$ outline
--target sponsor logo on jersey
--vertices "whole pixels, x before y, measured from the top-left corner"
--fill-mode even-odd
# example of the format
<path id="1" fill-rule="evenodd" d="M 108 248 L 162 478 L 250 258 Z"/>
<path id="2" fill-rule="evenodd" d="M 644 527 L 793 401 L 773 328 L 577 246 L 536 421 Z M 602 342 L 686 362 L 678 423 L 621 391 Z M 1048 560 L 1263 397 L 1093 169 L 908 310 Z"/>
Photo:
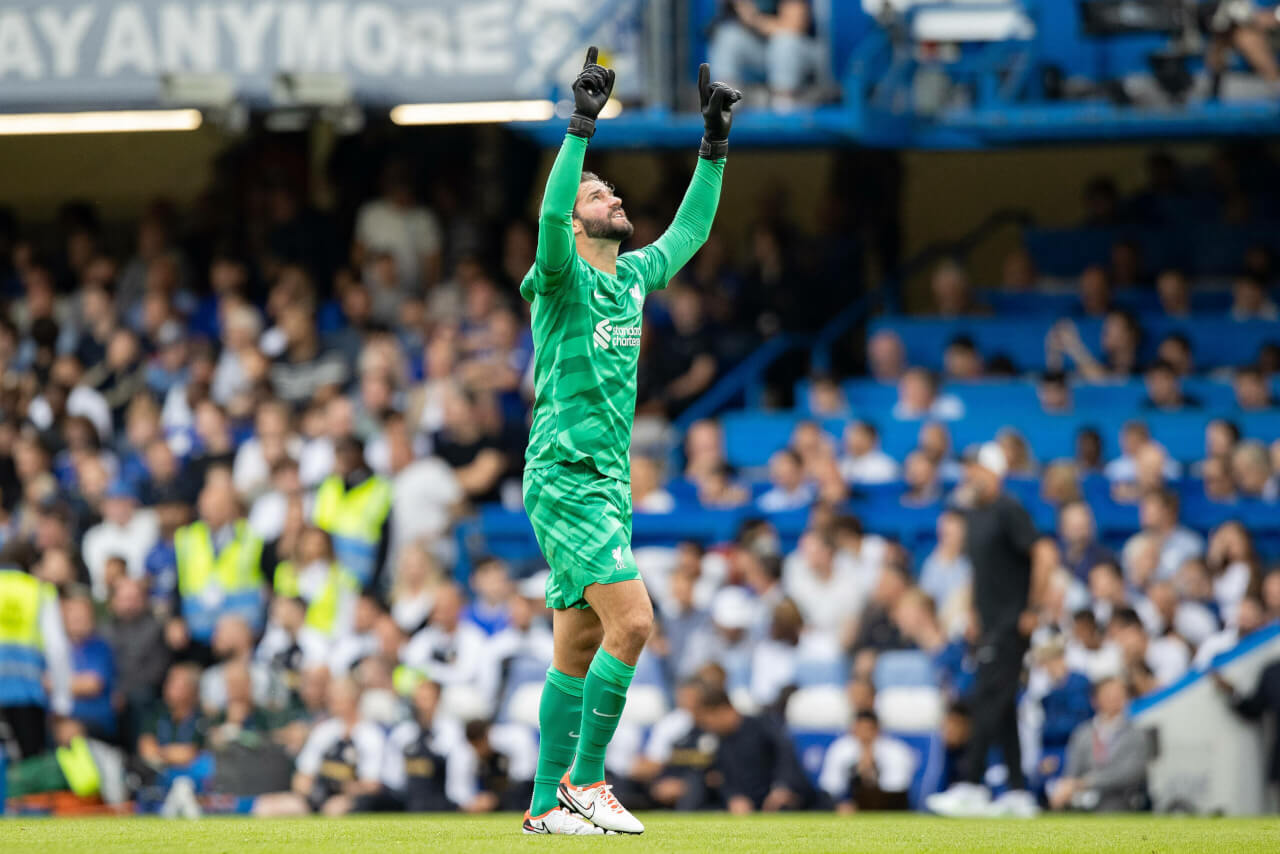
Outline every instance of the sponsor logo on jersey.
<path id="1" fill-rule="evenodd" d="M 609 319 L 599 321 L 595 326 L 593 333 L 593 339 L 597 348 L 604 349 L 623 347 L 636 347 L 640 346 L 641 326 L 615 326 Z"/>

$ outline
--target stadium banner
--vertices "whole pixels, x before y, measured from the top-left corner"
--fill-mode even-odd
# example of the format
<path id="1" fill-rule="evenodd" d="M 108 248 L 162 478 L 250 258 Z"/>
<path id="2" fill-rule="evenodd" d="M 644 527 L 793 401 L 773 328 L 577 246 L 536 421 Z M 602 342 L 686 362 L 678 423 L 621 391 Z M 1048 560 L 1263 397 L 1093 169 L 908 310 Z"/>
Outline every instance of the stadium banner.
<path id="1" fill-rule="evenodd" d="M 262 105 L 272 104 L 273 82 L 280 72 L 339 74 L 347 78 L 356 101 L 381 104 L 547 98 L 556 83 L 571 79 L 581 64 L 581 46 L 594 39 L 623 84 L 639 88 L 640 3 L 629 0 L 257 0 L 90 2 L 69 0 L 0 0 L 0 110 L 152 105 L 166 101 L 165 75 L 225 75 L 238 98 Z"/>
<path id="2" fill-rule="evenodd" d="M 1188 812 L 1215 815 L 1257 815 L 1271 810 L 1265 778 L 1268 754 L 1262 726 L 1236 715 L 1207 673 L 1193 673 L 1156 694 L 1134 701 L 1134 721 L 1151 735 L 1154 757 L 1149 765 L 1149 788 L 1154 810 L 1161 812 Z M 1236 648 L 1216 658 L 1212 667 L 1242 695 L 1252 694 L 1263 668 L 1280 658 L 1280 624 L 1274 623 L 1243 640 Z"/>

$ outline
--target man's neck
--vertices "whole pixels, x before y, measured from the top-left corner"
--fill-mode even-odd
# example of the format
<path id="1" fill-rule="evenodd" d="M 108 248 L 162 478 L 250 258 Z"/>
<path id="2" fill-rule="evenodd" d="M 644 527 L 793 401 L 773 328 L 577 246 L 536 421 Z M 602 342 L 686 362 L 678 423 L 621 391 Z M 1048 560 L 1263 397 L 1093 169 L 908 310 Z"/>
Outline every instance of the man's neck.
<path id="1" fill-rule="evenodd" d="M 588 264 L 600 271 L 616 277 L 616 269 L 619 245 L 619 241 L 590 238 L 578 234 L 576 241 L 578 253 Z"/>

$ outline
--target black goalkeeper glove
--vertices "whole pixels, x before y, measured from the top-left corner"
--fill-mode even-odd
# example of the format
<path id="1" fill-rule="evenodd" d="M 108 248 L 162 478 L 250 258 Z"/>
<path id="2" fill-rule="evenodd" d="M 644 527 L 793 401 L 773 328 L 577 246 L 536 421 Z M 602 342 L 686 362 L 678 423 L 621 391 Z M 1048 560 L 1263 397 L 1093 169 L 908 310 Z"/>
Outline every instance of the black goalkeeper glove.
<path id="1" fill-rule="evenodd" d="M 741 92 L 721 82 L 711 83 L 708 63 L 700 65 L 698 82 L 701 110 L 704 120 L 704 134 L 701 145 L 699 155 L 704 158 L 713 160 L 723 158 L 727 155 L 728 139 L 732 121 L 732 106 L 742 98 Z"/>
<path id="2" fill-rule="evenodd" d="M 598 50 L 595 46 L 590 46 L 587 52 L 584 66 L 572 86 L 574 96 L 575 110 L 570 120 L 568 132 L 590 140 L 595 131 L 595 121 L 611 94 L 615 78 L 614 70 L 605 68 L 597 64 Z"/>

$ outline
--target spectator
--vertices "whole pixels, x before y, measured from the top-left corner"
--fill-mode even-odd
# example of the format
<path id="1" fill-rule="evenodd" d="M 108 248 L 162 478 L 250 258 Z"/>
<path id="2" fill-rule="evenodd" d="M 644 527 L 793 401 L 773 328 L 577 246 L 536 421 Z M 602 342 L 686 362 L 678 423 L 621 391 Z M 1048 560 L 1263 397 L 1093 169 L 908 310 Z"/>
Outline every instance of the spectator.
<path id="1" fill-rule="evenodd" d="M 850 413 L 849 403 L 843 390 L 833 377 L 824 375 L 815 377 L 810 384 L 806 403 L 809 413 L 816 416 L 833 417 L 847 417 Z"/>
<path id="2" fill-rule="evenodd" d="M 1201 465 L 1201 478 L 1204 497 L 1209 501 L 1217 503 L 1234 504 L 1237 499 L 1236 487 L 1232 477 L 1230 458 L 1223 458 L 1213 457 L 1203 461 Z"/>
<path id="3" fill-rule="evenodd" d="M 695 597 L 696 576 L 690 571 L 677 567 L 667 575 L 668 595 L 660 600 L 662 633 L 667 645 L 667 658 L 681 674 L 691 673 L 698 668 L 690 665 L 690 643 L 694 637 L 705 636 L 711 629 L 709 612 L 698 604 Z"/>
<path id="4" fill-rule="evenodd" d="M 1034 650 L 1034 659 L 1045 680 L 1043 695 L 1038 699 L 1044 716 L 1040 731 L 1042 758 L 1051 758 L 1058 763 L 1065 754 L 1068 743 L 1075 729 L 1093 715 L 1090 680 L 1084 675 L 1070 670 L 1067 661 L 1065 645 L 1059 639 L 1053 639 Z M 1041 769 L 1056 777 L 1061 767 L 1046 768 L 1042 761 Z"/>
<path id="5" fill-rule="evenodd" d="M 257 747 L 268 734 L 269 726 L 267 715 L 254 698 L 253 683 L 249 662 L 242 660 L 227 662 L 222 676 L 226 694 L 226 701 L 223 708 L 211 716 L 208 735 L 209 745 L 216 750 L 238 743 L 251 747 Z"/>
<path id="6" fill-rule="evenodd" d="M 133 488 L 122 480 L 116 480 L 106 492 L 102 506 L 103 521 L 89 529 L 84 535 L 82 553 L 93 582 L 93 595 L 99 601 L 107 601 L 108 595 L 105 580 L 105 563 L 109 557 L 119 556 L 125 559 L 130 577 L 139 578 L 146 574 L 146 558 L 159 538 L 160 528 L 155 511 L 138 508 L 138 498 Z"/>
<path id="7" fill-rule="evenodd" d="M 1241 438 L 1239 427 L 1233 422 L 1224 418 L 1215 418 L 1206 425 L 1205 432 L 1205 455 L 1207 459 L 1229 460 L 1237 444 Z"/>
<path id="8" fill-rule="evenodd" d="M 834 802 L 837 813 L 848 814 L 858 811 L 908 810 L 907 791 L 912 781 L 917 763 L 916 755 L 908 745 L 899 740 L 882 734 L 877 716 L 872 710 L 857 713 L 851 730 L 836 740 L 826 752 L 818 784 Z"/>
<path id="9" fill-rule="evenodd" d="M 1070 321 L 1060 321 L 1051 328 L 1046 338 L 1046 363 L 1050 370 L 1063 369 L 1063 356 L 1069 357 L 1083 379 L 1089 382 L 1099 382 L 1111 379 L 1129 379 L 1139 370 L 1138 355 L 1142 332 L 1136 318 L 1124 311 L 1112 309 L 1107 312 L 1103 324 L 1101 342 L 1101 358 L 1096 358 L 1082 342 L 1078 328 Z"/>
<path id="10" fill-rule="evenodd" d="M 1060 508 L 1073 502 L 1082 500 L 1081 488 L 1074 462 L 1058 461 L 1045 466 L 1040 479 L 1041 484 L 1040 497 L 1047 503 L 1055 508 Z"/>
<path id="11" fill-rule="evenodd" d="M 1190 654 L 1185 642 L 1173 635 L 1150 638 L 1144 625 L 1135 611 L 1130 608 L 1121 608 L 1112 615 L 1108 629 L 1108 636 L 1115 641 L 1123 653 L 1126 668 L 1132 673 L 1139 665 L 1148 668 L 1153 675 L 1156 686 L 1161 687 L 1171 684 L 1185 673 L 1190 663 Z"/>
<path id="12" fill-rule="evenodd" d="M 746 815 L 757 811 L 770 812 L 802 808 L 812 801 L 812 790 L 794 751 L 790 738 L 780 726 L 767 718 L 741 715 L 721 688 L 702 687 L 693 716 L 698 728 L 717 737 L 719 741 L 704 780 L 708 801 L 723 804 L 731 815 Z"/>
<path id="13" fill-rule="evenodd" d="M 968 276 L 963 267 L 954 260 L 945 260 L 933 269 L 930 280 L 930 287 L 933 300 L 934 312 L 937 316 L 951 318 L 984 313 L 981 307 L 975 304 Z"/>
<path id="14" fill-rule="evenodd" d="M 1037 386 L 1037 395 L 1042 411 L 1051 414 L 1061 414 L 1070 412 L 1073 407 L 1070 389 L 1065 374 L 1060 370 L 1046 372 Z"/>
<path id="15" fill-rule="evenodd" d="M 1115 560 L 1113 553 L 1098 541 L 1094 516 L 1089 504 L 1080 499 L 1063 505 L 1058 511 L 1058 540 L 1064 566 L 1080 581 L 1086 582 L 1091 568 L 1100 563 L 1109 563 Z"/>
<path id="16" fill-rule="evenodd" d="M 164 646 L 162 625 L 147 609 L 145 586 L 141 580 L 126 578 L 119 581 L 113 589 L 109 606 L 110 618 L 103 627 L 103 635 L 110 646 L 116 669 L 115 688 L 124 700 L 123 722 L 130 726 L 129 732 L 133 734 L 148 704 L 159 693 L 169 662 L 168 649 Z"/>
<path id="17" fill-rule="evenodd" d="M 1074 463 L 1082 475 L 1093 475 L 1102 473 L 1104 466 L 1103 449 L 1101 436 L 1095 428 L 1089 427 L 1083 427 L 1076 433 L 1075 444 Z"/>
<path id="18" fill-rule="evenodd" d="M 475 686 L 482 697 L 491 697 L 496 684 L 496 674 L 488 672 L 487 636 L 475 623 L 461 619 L 466 597 L 455 584 L 444 584 L 436 590 L 435 601 L 426 628 L 415 634 L 402 652 L 401 662 L 431 676 L 447 690 L 454 686 Z"/>
<path id="19" fill-rule="evenodd" d="M 732 693 L 740 693 L 749 689 L 751 677 L 751 662 L 756 643 L 750 632 L 755 609 L 749 594 L 739 587 L 725 587 L 717 592 L 711 602 L 709 624 L 692 634 L 686 648 L 686 657 L 680 673 L 686 676 L 710 663 L 718 663 L 726 673 L 726 688 Z"/>
<path id="20" fill-rule="evenodd" d="M 1144 409 L 1172 412 L 1200 408 L 1201 404 L 1198 399 L 1182 390 L 1177 371 L 1171 363 L 1158 359 L 1147 368 L 1144 377 L 1146 397 L 1142 404 Z"/>
<path id="21" fill-rule="evenodd" d="M 1179 379 L 1185 379 L 1194 373 L 1195 367 L 1190 339 L 1182 332 L 1173 332 L 1163 338 L 1158 344 L 1156 354 L 1157 360 L 1165 361 L 1172 366 Z"/>
<path id="22" fill-rule="evenodd" d="M 796 686 L 797 670 L 800 662 L 836 662 L 839 658 L 839 651 L 833 639 L 820 633 L 806 631 L 802 616 L 794 603 L 785 598 L 773 608 L 767 636 L 756 646 L 752 656 L 750 694 L 758 708 L 775 711 L 781 716 L 787 699 Z"/>
<path id="23" fill-rule="evenodd" d="M 353 576 L 362 588 L 379 590 L 393 537 L 392 484 L 385 478 L 370 471 L 365 462 L 363 443 L 348 435 L 335 443 L 334 473 L 324 480 L 317 491 L 313 512 L 313 520 L 317 527 L 329 534 L 333 545 L 334 558 Z"/>
<path id="24" fill-rule="evenodd" d="M 1163 271 L 1156 276 L 1156 289 L 1162 312 L 1166 317 L 1186 319 L 1191 315 L 1191 286 L 1187 275 L 1181 270 L 1172 268 Z"/>
<path id="25" fill-rule="evenodd" d="M 807 481 L 799 454 L 787 447 L 771 455 L 769 466 L 771 489 L 760 497 L 756 504 L 762 512 L 777 512 L 796 509 L 809 505 L 814 499 L 814 490 L 812 484 Z"/>
<path id="26" fill-rule="evenodd" d="M 972 339 L 964 335 L 954 337 L 943 353 L 944 374 L 949 381 L 973 381 L 983 378 L 984 368 L 982 357 Z"/>
<path id="27" fill-rule="evenodd" d="M 840 461 L 841 474 L 849 484 L 866 485 L 891 482 L 899 477 L 900 468 L 896 461 L 880 448 L 878 431 L 873 423 L 859 419 L 849 424 L 844 433 L 844 445 L 845 455 Z"/>
<path id="28" fill-rule="evenodd" d="M 905 568 L 895 563 L 889 562 L 884 565 L 868 600 L 857 621 L 857 633 L 851 638 L 845 636 L 840 639 L 844 646 L 856 652 L 868 649 L 878 652 L 905 648 L 910 645 L 895 623 L 893 617 L 895 609 L 910 588 L 910 578 Z"/>
<path id="29" fill-rule="evenodd" d="M 673 328 L 663 341 L 661 348 L 652 351 L 646 360 L 648 393 L 642 393 L 640 409 L 664 415 L 669 418 L 676 417 L 710 386 L 717 372 L 713 332 L 704 314 L 702 296 L 687 284 L 668 288 L 667 303 Z"/>
<path id="30" fill-rule="evenodd" d="M 210 477 L 200 494 L 198 520 L 175 532 L 179 603 L 166 628 L 166 641 L 171 649 L 184 650 L 194 646 L 197 654 L 211 643 L 215 625 L 222 616 L 230 614 L 241 616 L 255 632 L 261 629 L 265 621 L 265 596 L 263 576 L 263 542 L 249 531 L 246 522 L 240 518 L 230 475 L 226 470 L 219 470 L 218 475 Z"/>
<path id="31" fill-rule="evenodd" d="M 1280 318 L 1280 314 L 1275 303 L 1270 299 L 1262 280 L 1253 274 L 1246 274 L 1236 278 L 1232 287 L 1233 300 L 1230 315 L 1232 319 L 1238 321 L 1261 320 L 1274 321 Z"/>
<path id="32" fill-rule="evenodd" d="M 1104 266 L 1091 264 L 1082 271 L 1079 282 L 1081 305 L 1083 316 L 1103 318 L 1112 307 L 1112 290 L 1109 274 Z"/>
<path id="33" fill-rule="evenodd" d="M 263 707 L 280 704 L 280 692 L 271 668 L 264 662 L 254 659 L 254 638 L 249 624 L 240 616 L 228 615 L 218 620 L 212 642 L 212 653 L 219 663 L 206 669 L 201 676 L 199 690 L 201 707 L 206 716 L 212 717 L 226 711 L 228 702 L 227 672 L 235 666 L 243 666 L 249 669 L 253 699 L 256 705 Z"/>
<path id="34" fill-rule="evenodd" d="M 1098 711 L 1091 720 L 1081 724 L 1072 735 L 1068 747 L 1065 774 L 1049 789 L 1049 805 L 1055 810 L 1074 809 L 1095 812 L 1140 810 L 1146 805 L 1147 740 L 1127 716 L 1128 691 L 1122 679 L 1112 677 L 1099 682 L 1094 689 L 1094 702 Z"/>
<path id="35" fill-rule="evenodd" d="M 507 467 L 507 462 L 499 444 L 495 438 L 485 433 L 479 419 L 477 410 L 478 396 L 468 389 L 455 386 L 446 397 L 444 427 L 433 437 L 437 455 L 453 469 L 459 485 L 468 499 L 477 502 L 492 502 L 500 499 L 499 486 Z"/>
<path id="36" fill-rule="evenodd" d="M 1115 676 L 1123 674 L 1123 658 L 1120 648 L 1112 641 L 1106 638 L 1100 629 L 1098 620 L 1093 610 L 1086 608 L 1075 612 L 1072 618 L 1071 635 L 1066 647 L 1066 663 L 1070 670 L 1082 673 L 1092 682 L 1108 676 Z"/>
<path id="37" fill-rule="evenodd" d="M 928 417 L 944 420 L 954 420 L 964 417 L 964 405 L 958 398 L 949 394 L 939 394 L 937 378 L 926 369 L 913 367 L 905 372 L 898 384 L 898 401 L 893 408 L 893 417 L 899 420 L 914 420 Z"/>
<path id="38" fill-rule="evenodd" d="M 339 679 L 329 685 L 327 705 L 331 716 L 313 729 L 297 758 L 291 791 L 258 796 L 253 807 L 253 814 L 259 816 L 292 816 L 319 813 L 332 816 L 351 813 L 360 797 L 375 794 L 379 788 L 386 741 L 382 729 L 372 722 L 362 719 L 359 710 L 360 690 L 352 679 Z"/>
<path id="39" fill-rule="evenodd" d="M 1249 590 L 1255 590 L 1261 576 L 1261 563 L 1252 539 L 1244 525 L 1237 521 L 1227 521 L 1211 533 L 1206 558 L 1206 565 L 1210 573 L 1214 599 L 1217 601 L 1220 613 L 1228 614 L 1234 612 L 1238 604 Z"/>
<path id="40" fill-rule="evenodd" d="M 897 383 L 903 376 L 907 369 L 905 347 L 899 335 L 890 329 L 881 329 L 869 337 L 867 345 L 867 357 L 868 371 L 872 378 L 881 383 Z"/>
<path id="41" fill-rule="evenodd" d="M 1272 475 L 1269 457 L 1266 447 L 1258 440 L 1247 440 L 1238 444 L 1232 456 L 1232 471 L 1237 488 L 1241 496 L 1246 498 L 1270 503 L 1276 501 L 1280 489 Z"/>
<path id="42" fill-rule="evenodd" d="M 1007 253 L 1002 263 L 1001 288 L 1006 291 L 1021 292 L 1033 290 L 1039 281 L 1039 274 L 1036 268 L 1034 259 L 1029 251 L 1023 246 L 1018 246 Z"/>
<path id="43" fill-rule="evenodd" d="M 434 605 L 436 591 L 445 583 L 445 574 L 437 559 L 429 552 L 423 543 L 413 541 L 400 550 L 390 596 L 390 613 L 393 620 L 404 632 L 411 635 L 423 628 Z"/>
<path id="44" fill-rule="evenodd" d="M 138 754 L 143 761 L 162 772 L 164 781 L 170 782 L 180 776 L 191 776 L 199 783 L 213 770 L 207 754 L 202 753 L 206 744 L 208 723 L 199 710 L 197 689 L 199 677 L 199 668 L 190 664 L 177 664 L 170 668 L 165 678 L 161 700 L 144 725 L 138 741 Z"/>
<path id="45" fill-rule="evenodd" d="M 398 418 L 387 422 L 384 434 L 388 451 L 388 476 L 391 480 L 392 492 L 390 517 L 397 520 L 391 531 L 390 555 L 397 556 L 414 541 L 421 541 L 439 544 L 460 511 L 465 497 L 462 488 L 450 466 L 437 456 L 418 455 L 415 450 L 410 425 L 403 419 Z M 441 544 L 438 548 L 442 557 L 449 555 Z"/>
<path id="46" fill-rule="evenodd" d="M 661 470 L 657 460 L 652 457 L 637 454 L 632 456 L 631 473 L 632 503 L 635 513 L 663 514 L 672 512 L 676 505 L 674 496 L 662 486 Z"/>
<path id="47" fill-rule="evenodd" d="M 1266 616 L 1265 607 L 1260 597 L 1253 595 L 1246 595 L 1239 603 L 1234 614 L 1225 627 L 1202 641 L 1198 646 L 1192 665 L 1197 670 L 1211 670 L 1215 658 L 1220 654 L 1234 649 L 1242 640 L 1255 632 L 1266 624 Z"/>
<path id="48" fill-rule="evenodd" d="M 742 86 L 764 78 L 770 93 L 770 105 L 775 110 L 788 111 L 796 106 L 806 80 L 817 71 L 816 47 L 811 36 L 811 14 L 807 0 L 734 0 L 723 5 L 707 46 L 709 63 L 719 78 L 734 86 Z"/>
<path id="49" fill-rule="evenodd" d="M 288 304 L 280 315 L 279 328 L 283 338 L 283 347 L 271 368 L 270 377 L 273 388 L 279 398 L 296 409 L 315 399 L 325 390 L 337 389 L 347 382 L 349 373 L 346 363 L 338 352 L 324 349 L 316 331 L 312 306 L 305 302 Z"/>
<path id="50" fill-rule="evenodd" d="M 252 437 L 241 443 L 235 454 L 233 465 L 233 479 L 237 492 L 247 501 L 251 502 L 271 487 L 274 469 L 285 460 L 296 460 L 302 449 L 301 439 L 292 431 L 289 410 L 282 402 L 270 400 L 259 406 L 254 416 L 254 432 Z"/>
<path id="51" fill-rule="evenodd" d="M 451 758 L 460 766 L 457 779 L 471 784 L 469 788 L 450 786 L 450 797 L 464 813 L 482 813 L 498 810 L 514 811 L 527 807 L 531 795 L 537 752 L 532 734 L 527 728 L 509 724 L 491 724 L 477 719 L 466 724 L 464 742 Z"/>
<path id="52" fill-rule="evenodd" d="M 860 583 L 855 570 L 841 566 L 836 559 L 836 542 L 833 534 L 813 528 L 801 536 L 798 550 L 785 560 L 783 572 L 783 586 L 788 597 L 796 603 L 807 625 L 815 630 L 827 632 L 834 637 L 850 637 L 852 632 L 852 616 L 860 612 L 870 591 Z"/>
<path id="53" fill-rule="evenodd" d="M 403 161 L 391 160 L 384 167 L 381 179 L 381 196 L 364 204 L 357 213 L 352 259 L 354 266 L 364 267 L 366 280 L 372 281 L 373 265 L 377 257 L 389 257 L 397 275 L 392 289 L 399 294 L 419 294 L 436 283 L 439 277 L 442 251 L 442 233 L 436 217 L 431 210 L 417 203 L 414 197 L 412 173 Z M 394 319 L 394 310 L 387 317 Z"/>
<path id="54" fill-rule="evenodd" d="M 1269 31 L 1276 27 L 1277 20 L 1271 10 L 1259 11 L 1252 2 L 1239 4 L 1221 4 L 1198 11 L 1210 38 L 1205 54 L 1205 65 L 1211 76 L 1211 93 L 1216 99 L 1220 94 L 1223 75 L 1231 59 L 1232 48 L 1239 53 L 1272 92 L 1280 88 L 1280 71 L 1269 38 Z"/>
<path id="55" fill-rule="evenodd" d="M 393 811 L 424 812 L 453 811 L 458 807 L 449 797 L 451 791 L 456 795 L 470 788 L 470 781 L 460 780 L 456 763 L 451 766 L 449 759 L 466 740 L 462 726 L 454 719 L 438 713 L 440 686 L 426 678 L 417 680 L 411 691 L 412 717 L 396 726 L 388 737 L 381 779 L 383 786 L 379 793 L 359 797 L 354 811 Z"/>
<path id="56" fill-rule="evenodd" d="M 476 596 L 463 610 L 462 618 L 481 629 L 487 636 L 493 636 L 507 627 L 510 617 L 508 603 L 513 591 L 508 568 L 502 560 L 492 556 L 485 556 L 476 560 L 469 583 Z"/>
<path id="57" fill-rule="evenodd" d="M 86 594 L 73 594 L 63 601 L 62 608 L 67 637 L 71 646 L 71 688 L 73 699 L 71 716 L 82 724 L 93 738 L 110 741 L 116 736 L 117 728 L 116 714 L 112 704 L 112 695 L 115 688 L 116 667 L 111 647 L 96 630 L 92 600 Z"/>
<path id="58" fill-rule="evenodd" d="M 1139 504 L 1139 519 L 1142 531 L 1152 542 L 1158 553 L 1154 579 L 1171 580 L 1186 559 L 1202 556 L 1204 552 L 1204 540 L 1197 534 L 1179 523 L 1179 500 L 1176 493 L 1170 490 L 1145 492 Z"/>
<path id="59" fill-rule="evenodd" d="M 903 471 L 903 480 L 907 487 L 898 500 L 903 507 L 923 507 L 931 505 L 941 500 L 942 492 L 935 462 L 923 450 L 915 450 L 907 456 Z"/>
<path id="60" fill-rule="evenodd" d="M 1255 366 L 1246 366 L 1236 370 L 1232 382 L 1237 406 L 1244 411 L 1255 411 L 1271 409 L 1277 407 L 1277 400 L 1272 396 L 1269 384 L 1261 369 Z"/>
<path id="61" fill-rule="evenodd" d="M 965 522 L 961 514 L 949 510 L 939 514 L 937 525 L 937 545 L 924 561 L 921 569 L 919 586 L 939 607 L 945 609 L 948 603 L 967 590 L 972 582 L 973 568 L 965 551 Z"/>

